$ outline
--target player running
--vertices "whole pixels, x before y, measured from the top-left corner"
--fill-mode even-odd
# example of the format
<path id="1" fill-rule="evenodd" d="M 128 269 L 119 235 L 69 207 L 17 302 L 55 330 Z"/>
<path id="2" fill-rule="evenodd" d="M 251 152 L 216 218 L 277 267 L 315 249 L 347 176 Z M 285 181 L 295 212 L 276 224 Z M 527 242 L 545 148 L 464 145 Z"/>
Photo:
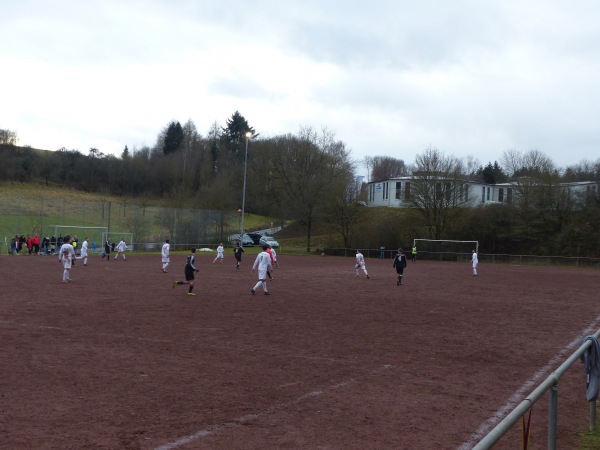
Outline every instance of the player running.
<path id="1" fill-rule="evenodd" d="M 194 296 L 197 294 L 193 293 L 194 283 L 194 273 L 200 271 L 195 266 L 195 255 L 196 249 L 192 247 L 190 255 L 188 255 L 184 271 L 185 275 L 185 281 L 174 281 L 172 286 L 173 290 L 177 285 L 189 284 L 189 287 L 187 295 L 190 296 Z"/>
<path id="2" fill-rule="evenodd" d="M 268 291 L 266 282 L 267 276 L 267 272 L 272 269 L 271 257 L 267 251 L 268 245 L 263 245 L 263 251 L 258 254 L 256 259 L 252 268 L 253 274 L 257 267 L 258 269 L 258 281 L 256 285 L 251 290 L 252 295 L 255 295 L 256 290 L 261 286 L 262 286 L 265 295 L 271 295 Z"/>
<path id="3" fill-rule="evenodd" d="M 214 261 L 213 260 L 213 264 L 218 261 L 222 264 L 223 264 L 224 260 L 224 248 L 223 243 L 220 243 L 218 247 L 217 248 L 217 255 Z"/>
<path id="4" fill-rule="evenodd" d="M 367 279 L 369 279 L 370 278 L 367 271 L 365 263 L 363 254 L 357 248 L 356 258 L 356 262 L 355 266 L 356 272 L 356 277 L 359 277 L 359 269 L 362 269 L 365 274 Z"/>
<path id="5" fill-rule="evenodd" d="M 124 252 L 127 250 L 127 246 L 125 241 L 123 238 L 118 244 L 116 248 L 117 252 L 114 258 L 116 261 L 120 253 L 121 254 L 123 258 L 123 260 L 126 260 L 126 257 Z"/>

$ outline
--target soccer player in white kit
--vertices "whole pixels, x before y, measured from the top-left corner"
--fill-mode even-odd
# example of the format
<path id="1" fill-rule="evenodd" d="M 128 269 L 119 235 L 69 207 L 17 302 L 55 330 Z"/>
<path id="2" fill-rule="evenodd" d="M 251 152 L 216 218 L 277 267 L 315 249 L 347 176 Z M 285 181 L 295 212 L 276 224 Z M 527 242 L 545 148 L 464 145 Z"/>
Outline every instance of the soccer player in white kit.
<path id="1" fill-rule="evenodd" d="M 356 277 L 359 277 L 359 268 L 362 269 L 365 274 L 367 279 L 369 279 L 369 276 L 366 267 L 363 254 L 358 250 L 357 249 L 356 258 L 356 263 L 355 267 L 356 271 Z"/>
<path id="2" fill-rule="evenodd" d="M 71 281 L 69 272 L 72 266 L 72 260 L 75 259 L 75 253 L 74 248 L 71 244 L 71 237 L 68 235 L 64 237 L 64 243 L 61 247 L 59 253 L 59 262 L 62 262 L 63 266 L 63 278 L 62 282 L 67 283 Z"/>
<path id="3" fill-rule="evenodd" d="M 224 260 L 224 248 L 223 243 L 220 243 L 218 247 L 217 248 L 217 255 L 214 261 L 213 260 L 213 265 L 216 261 L 220 260 L 220 263 L 223 264 Z"/>
<path id="4" fill-rule="evenodd" d="M 85 237 L 81 247 L 80 256 L 78 259 L 83 259 L 84 265 L 85 266 L 87 266 L 88 248 L 88 239 L 89 238 Z"/>
<path id="5" fill-rule="evenodd" d="M 167 266 L 169 265 L 170 261 L 169 257 L 170 249 L 170 243 L 168 238 L 163 245 L 162 248 L 161 252 L 162 262 L 162 271 L 163 273 L 167 273 Z"/>
<path id="6" fill-rule="evenodd" d="M 475 250 L 472 250 L 472 263 L 473 273 L 473 277 L 477 277 L 478 275 L 477 271 L 478 261 L 478 256 Z"/>
<path id="7" fill-rule="evenodd" d="M 271 261 L 271 256 L 265 251 L 268 247 L 267 245 L 263 245 L 263 251 L 257 255 L 257 257 L 252 268 L 253 273 L 258 267 L 258 281 L 256 285 L 251 290 L 252 295 L 255 295 L 256 290 L 261 286 L 262 286 L 265 295 L 271 295 L 268 291 L 266 282 L 267 276 L 267 271 L 273 269 Z"/>
<path id="8" fill-rule="evenodd" d="M 123 238 L 118 244 L 116 248 L 117 252 L 117 253 L 114 258 L 116 261 L 119 254 L 122 254 L 123 260 L 126 260 L 125 252 L 127 248 L 126 242 Z"/>

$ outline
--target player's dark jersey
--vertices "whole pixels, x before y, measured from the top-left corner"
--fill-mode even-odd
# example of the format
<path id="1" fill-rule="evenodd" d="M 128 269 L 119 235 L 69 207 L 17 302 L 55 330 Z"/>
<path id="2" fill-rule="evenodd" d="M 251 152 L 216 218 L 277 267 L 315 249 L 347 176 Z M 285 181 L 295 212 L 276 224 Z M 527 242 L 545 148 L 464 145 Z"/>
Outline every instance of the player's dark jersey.
<path id="1" fill-rule="evenodd" d="M 407 265 L 406 256 L 402 253 L 397 253 L 394 259 L 393 266 L 395 268 L 398 270 L 403 270 Z"/>
<path id="2" fill-rule="evenodd" d="M 196 270 L 195 263 L 195 255 L 193 254 L 189 254 L 186 261 L 185 271 L 194 271 Z"/>
<path id="3" fill-rule="evenodd" d="M 241 247 L 235 247 L 234 250 L 234 255 L 237 260 L 240 260 L 243 252 L 244 252 L 243 248 Z"/>

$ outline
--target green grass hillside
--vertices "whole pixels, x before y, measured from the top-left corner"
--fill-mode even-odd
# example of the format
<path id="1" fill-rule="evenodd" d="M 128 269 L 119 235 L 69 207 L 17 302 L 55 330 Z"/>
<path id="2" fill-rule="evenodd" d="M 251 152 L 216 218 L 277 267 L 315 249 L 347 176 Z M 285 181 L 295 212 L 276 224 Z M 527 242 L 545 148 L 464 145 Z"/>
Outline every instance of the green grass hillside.
<path id="1" fill-rule="evenodd" d="M 14 234 L 31 235 L 38 233 L 42 236 L 52 234 L 56 225 L 84 227 L 107 227 L 110 219 L 111 231 L 128 232 L 144 236 L 144 240 L 151 242 L 169 235 L 169 230 L 188 216 L 194 213 L 192 209 L 186 208 L 179 214 L 175 215 L 167 199 L 161 199 L 108 196 L 40 184 L 5 183 L 0 185 L 0 238 L 2 243 L 8 242 Z M 226 212 L 208 211 L 203 218 L 222 225 L 211 227 L 207 233 L 216 236 L 226 236 L 231 233 L 239 232 L 240 216 L 237 211 Z M 269 227 L 276 219 L 252 214 L 245 217 L 245 229 L 251 230 Z"/>

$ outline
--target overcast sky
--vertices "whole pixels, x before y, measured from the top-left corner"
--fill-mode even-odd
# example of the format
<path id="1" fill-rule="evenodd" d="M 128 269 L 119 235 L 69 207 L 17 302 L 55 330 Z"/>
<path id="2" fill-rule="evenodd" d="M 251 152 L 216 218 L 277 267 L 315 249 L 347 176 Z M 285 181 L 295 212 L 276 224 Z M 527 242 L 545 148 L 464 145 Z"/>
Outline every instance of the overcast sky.
<path id="1" fill-rule="evenodd" d="M 485 163 L 500 159 L 505 150 L 541 150 L 560 167 L 600 158 L 600 2 L 593 0 L 560 1 L 556 0 L 443 0 L 300 1 L 272 0 L 218 2 L 205 0 L 87 1 L 0 0 L 2 14 L 0 30 L 0 128 L 16 131 L 21 145 L 53 150 L 63 147 L 87 154 L 90 148 L 120 155 L 126 144 L 131 149 L 154 145 L 158 134 L 170 121 L 193 122 L 203 136 L 216 121 L 221 127 L 238 110 L 263 137 L 299 131 L 300 127 L 327 128 L 349 147 L 355 161 L 368 156 L 391 156 L 413 164 L 415 156 L 430 146 L 460 158 L 471 156 Z"/>

